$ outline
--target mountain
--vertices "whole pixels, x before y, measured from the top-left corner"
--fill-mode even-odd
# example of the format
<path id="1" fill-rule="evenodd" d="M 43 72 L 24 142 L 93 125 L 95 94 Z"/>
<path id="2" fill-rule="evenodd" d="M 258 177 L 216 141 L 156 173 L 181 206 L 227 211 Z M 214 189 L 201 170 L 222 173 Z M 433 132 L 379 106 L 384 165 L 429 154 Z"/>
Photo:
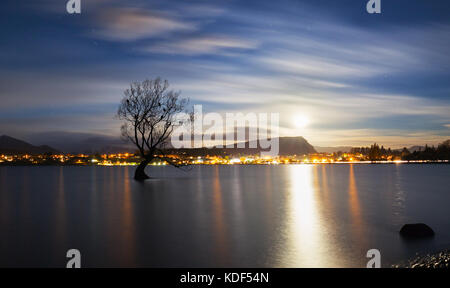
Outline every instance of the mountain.
<path id="1" fill-rule="evenodd" d="M 112 136 L 100 134 L 88 133 L 66 132 L 57 131 L 55 132 L 44 132 L 32 134 L 26 139 L 33 143 L 45 143 L 65 153 L 72 153 L 76 154 L 81 153 L 89 154 L 98 153 L 120 153 L 129 152 L 133 153 L 137 150 L 131 143 L 127 143 L 118 136 Z"/>
<path id="2" fill-rule="evenodd" d="M 413 146 L 406 149 L 410 150 L 408 151 L 412 153 L 416 151 L 420 151 L 425 149 L 425 146 L 420 146 L 416 145 L 418 146 Z M 401 150 L 403 149 L 398 149 Z"/>
<path id="3" fill-rule="evenodd" d="M 412 146 L 408 148 L 407 149 L 412 153 L 417 151 L 421 151 L 425 150 L 426 145 L 421 146 L 417 145 L 416 146 Z M 443 146 L 450 146 L 450 139 L 443 142 L 438 144 L 439 145 L 428 145 L 428 147 L 436 147 L 440 145 Z"/>
<path id="4" fill-rule="evenodd" d="M 47 143 L 51 145 L 35 146 L 24 141 L 7 136 L 0 136 L 0 153 L 5 154 L 31 154 L 60 153 L 58 150 L 68 153 L 85 153 L 89 154 L 96 153 L 112 153 L 135 152 L 136 148 L 132 144 L 126 143 L 118 137 L 100 135 L 96 134 L 82 133 L 50 132 L 31 135 L 26 139 L 34 143 Z M 184 153 L 197 156 L 206 155 L 256 155 L 263 151 L 270 151 L 270 149 L 262 149 L 257 145 L 258 148 L 248 148 L 255 143 L 244 142 L 245 148 L 238 148 L 236 143 L 233 148 L 203 148 L 181 149 L 169 149 L 174 153 Z M 317 152 L 315 148 L 302 137 L 278 137 L 279 149 L 279 155 L 303 155 Z M 57 149 L 51 148 L 56 147 Z"/>
<path id="5" fill-rule="evenodd" d="M 3 154 L 44 154 L 48 153 L 53 154 L 57 154 L 61 152 L 49 146 L 45 145 L 39 146 L 35 146 L 31 144 L 26 142 L 3 134 L 0 138 L 0 153 Z"/>
<path id="6" fill-rule="evenodd" d="M 313 153 L 317 153 L 313 146 L 307 142 L 307 140 L 300 136 L 295 137 L 279 137 L 278 139 L 279 149 L 278 153 L 280 156 L 293 155 L 301 155 Z M 237 144 L 234 145 L 234 148 L 224 148 L 226 154 L 254 155 L 259 153 L 263 151 L 269 151 L 272 149 L 263 149 L 258 146 L 260 145 L 255 145 L 254 141 L 248 141 L 244 143 L 246 148 L 237 148 Z M 249 148 L 251 144 L 255 146 L 259 148 Z"/>
<path id="7" fill-rule="evenodd" d="M 318 151 L 316 152 L 323 153 L 335 153 L 340 151 L 341 152 L 346 153 L 351 152 L 349 151 L 353 148 L 350 146 L 344 146 L 330 147 L 326 147 L 314 146 L 314 148 Z"/>
<path id="8" fill-rule="evenodd" d="M 173 153 L 181 153 L 194 156 L 215 155 L 255 155 L 259 154 L 263 151 L 270 151 L 270 149 L 263 149 L 257 145 L 258 148 L 248 148 L 255 145 L 250 145 L 255 143 L 248 141 L 244 142 L 245 148 L 238 148 L 236 143 L 233 148 L 219 148 L 215 147 L 207 148 L 193 148 L 171 149 L 169 150 Z M 313 153 L 317 153 L 313 146 L 307 142 L 307 140 L 300 136 L 296 137 L 278 137 L 279 149 L 278 154 L 282 156 L 291 155 L 301 155 Z"/>
<path id="9" fill-rule="evenodd" d="M 280 149 L 279 154 L 282 155 L 300 155 L 313 153 L 317 153 L 316 149 L 305 139 L 303 137 L 299 136 L 300 137 L 280 137 L 279 140 Z"/>
<path id="10" fill-rule="evenodd" d="M 46 143 L 66 153 L 85 153 L 89 154 L 96 153 L 118 153 L 129 152 L 134 153 L 137 149 L 133 144 L 125 142 L 119 137 L 98 134 L 66 132 L 46 132 L 31 135 L 26 139 L 36 143 Z M 251 142 L 247 141 L 244 148 L 237 148 L 235 143 L 235 148 L 203 148 L 181 149 L 168 149 L 176 153 L 180 152 L 198 156 L 203 155 L 234 155 L 238 154 L 245 155 L 251 155 L 258 154 L 263 150 L 267 151 L 270 149 L 252 148 L 248 148 Z M 316 153 L 314 147 L 307 142 L 303 137 L 279 137 L 279 155 L 300 155 L 312 153 Z"/>

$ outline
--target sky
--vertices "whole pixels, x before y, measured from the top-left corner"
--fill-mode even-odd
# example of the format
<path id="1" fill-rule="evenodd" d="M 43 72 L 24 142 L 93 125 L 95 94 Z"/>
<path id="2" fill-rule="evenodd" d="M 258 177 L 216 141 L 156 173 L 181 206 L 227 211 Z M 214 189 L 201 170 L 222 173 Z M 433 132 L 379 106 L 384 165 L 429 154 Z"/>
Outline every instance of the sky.
<path id="1" fill-rule="evenodd" d="M 169 80 L 172 88 L 195 104 L 203 104 L 203 112 L 236 113 L 280 113 L 280 136 L 303 136 L 312 144 L 318 146 L 363 146 L 375 142 L 392 147 L 440 143 L 450 137 L 450 5 L 449 1 L 401 0 L 391 1 L 381 0 L 382 14 L 367 14 L 365 0 L 317 1 L 153 1 L 81 0 L 81 14 L 67 14 L 65 0 L 19 1 L 3 1 L 0 17 L 0 133 L 44 144 L 49 135 L 83 134 L 119 136 L 121 121 L 114 117 L 123 94 L 130 82 L 159 77 Z"/>

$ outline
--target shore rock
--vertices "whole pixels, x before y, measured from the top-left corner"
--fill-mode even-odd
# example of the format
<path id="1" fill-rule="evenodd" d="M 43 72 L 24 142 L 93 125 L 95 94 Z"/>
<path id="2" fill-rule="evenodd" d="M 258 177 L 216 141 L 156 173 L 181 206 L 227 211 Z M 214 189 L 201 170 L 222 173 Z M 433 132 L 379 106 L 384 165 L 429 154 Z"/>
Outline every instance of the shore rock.
<path id="1" fill-rule="evenodd" d="M 450 268 L 450 250 L 446 250 L 439 253 L 433 254 L 428 254 L 423 256 L 419 256 L 407 262 L 406 264 L 394 265 L 393 268 Z"/>
<path id="2" fill-rule="evenodd" d="M 401 236 L 409 238 L 417 238 L 430 237 L 434 236 L 434 231 L 427 225 L 423 223 L 418 223 L 414 224 L 406 224 L 401 228 L 400 232 Z"/>

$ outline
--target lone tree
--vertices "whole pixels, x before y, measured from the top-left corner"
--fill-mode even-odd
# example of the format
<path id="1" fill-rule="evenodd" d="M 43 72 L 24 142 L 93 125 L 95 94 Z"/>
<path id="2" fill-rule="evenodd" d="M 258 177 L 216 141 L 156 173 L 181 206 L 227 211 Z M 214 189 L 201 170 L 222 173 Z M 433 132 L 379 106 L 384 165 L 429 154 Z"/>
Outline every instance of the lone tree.
<path id="1" fill-rule="evenodd" d="M 157 78 L 153 80 L 147 80 L 131 83 L 130 88 L 124 91 L 124 96 L 119 107 L 117 114 L 120 119 L 125 121 L 121 128 L 122 135 L 136 145 L 142 158 L 140 163 L 135 172 L 134 179 L 139 180 L 144 180 L 149 178 L 145 172 L 146 167 L 153 159 L 160 159 L 172 165 L 178 166 L 173 160 L 165 155 L 165 149 L 175 126 L 183 124 L 176 117 L 177 113 L 183 112 L 189 100 L 180 97 L 180 93 L 168 90 L 169 84 L 167 80 L 163 80 Z"/>

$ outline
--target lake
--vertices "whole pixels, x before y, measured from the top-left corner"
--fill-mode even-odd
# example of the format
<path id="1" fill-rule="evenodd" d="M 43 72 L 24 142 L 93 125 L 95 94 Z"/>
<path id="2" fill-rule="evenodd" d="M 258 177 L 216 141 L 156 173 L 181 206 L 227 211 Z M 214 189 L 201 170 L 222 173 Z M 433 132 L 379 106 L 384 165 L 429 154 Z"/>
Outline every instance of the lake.
<path id="1" fill-rule="evenodd" d="M 82 267 L 365 267 L 367 249 L 380 249 L 382 266 L 387 266 L 412 257 L 416 254 L 450 248 L 450 164 L 345 164 L 319 165 L 192 166 L 185 170 L 162 166 L 148 166 L 148 172 L 153 178 L 141 184 L 133 180 L 134 167 L 56 167 L 0 167 L 0 267 L 66 267 L 66 250 L 73 248 L 80 250 Z M 400 237 L 398 232 L 404 223 L 425 222 L 435 230 L 436 236 L 431 239 L 407 241 Z"/>

